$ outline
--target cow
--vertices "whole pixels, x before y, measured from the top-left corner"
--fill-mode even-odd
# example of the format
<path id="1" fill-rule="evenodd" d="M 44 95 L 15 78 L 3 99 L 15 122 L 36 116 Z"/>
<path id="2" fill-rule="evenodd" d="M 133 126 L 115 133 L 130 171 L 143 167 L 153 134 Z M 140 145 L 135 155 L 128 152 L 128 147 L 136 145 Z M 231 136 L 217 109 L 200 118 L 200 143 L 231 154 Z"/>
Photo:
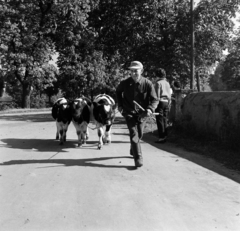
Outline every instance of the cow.
<path id="1" fill-rule="evenodd" d="M 52 108 L 52 116 L 53 118 L 56 122 L 57 131 L 56 134 L 56 139 L 58 140 L 60 134 L 60 145 L 62 145 L 65 141 L 66 143 L 66 136 L 69 124 L 71 123 L 72 117 L 68 100 L 63 97 L 61 98 L 59 98 L 54 104 Z"/>
<path id="2" fill-rule="evenodd" d="M 109 95 L 103 94 L 99 94 L 101 95 L 96 96 L 93 101 L 91 107 L 91 119 L 95 125 L 97 129 L 99 138 L 98 149 L 102 149 L 103 143 L 111 143 L 111 129 L 113 122 L 115 118 L 115 106 L 116 108 L 115 102 Z M 104 131 L 104 127 L 106 127 L 105 132 Z"/>
<path id="3" fill-rule="evenodd" d="M 91 116 L 90 108 L 91 102 L 88 98 L 83 96 L 83 97 L 78 98 L 71 102 L 70 107 L 71 107 L 72 121 L 76 130 L 76 131 L 78 138 L 78 147 L 81 147 L 83 143 L 84 144 L 85 144 L 89 137 L 88 126 L 88 125 L 90 121 L 90 114 Z"/>

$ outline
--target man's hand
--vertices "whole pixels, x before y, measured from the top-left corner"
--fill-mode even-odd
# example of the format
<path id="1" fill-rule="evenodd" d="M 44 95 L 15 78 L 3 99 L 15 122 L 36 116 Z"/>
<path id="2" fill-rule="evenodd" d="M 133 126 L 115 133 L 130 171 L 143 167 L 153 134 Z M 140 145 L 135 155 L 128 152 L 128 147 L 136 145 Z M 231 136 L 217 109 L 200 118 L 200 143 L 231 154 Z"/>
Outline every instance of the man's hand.
<path id="1" fill-rule="evenodd" d="M 147 112 L 146 116 L 151 116 L 152 115 L 152 111 L 150 109 L 147 109 L 146 113 Z"/>
<path id="2" fill-rule="evenodd" d="M 152 115 L 152 111 L 150 109 L 146 109 L 148 110 L 143 111 L 139 116 L 138 120 L 142 122 L 148 117 Z"/>

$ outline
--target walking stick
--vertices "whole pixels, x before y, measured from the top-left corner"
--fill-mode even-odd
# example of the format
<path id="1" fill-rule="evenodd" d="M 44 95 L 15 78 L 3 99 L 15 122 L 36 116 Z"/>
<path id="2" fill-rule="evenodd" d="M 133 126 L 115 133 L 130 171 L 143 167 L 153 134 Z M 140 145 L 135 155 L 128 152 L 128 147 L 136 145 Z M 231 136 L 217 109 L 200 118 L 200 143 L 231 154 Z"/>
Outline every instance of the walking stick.
<path id="1" fill-rule="evenodd" d="M 143 111 L 145 111 L 145 109 L 135 101 L 132 102 L 137 106 Z M 159 113 L 154 113 L 156 112 L 152 113 L 152 115 L 159 115 Z"/>

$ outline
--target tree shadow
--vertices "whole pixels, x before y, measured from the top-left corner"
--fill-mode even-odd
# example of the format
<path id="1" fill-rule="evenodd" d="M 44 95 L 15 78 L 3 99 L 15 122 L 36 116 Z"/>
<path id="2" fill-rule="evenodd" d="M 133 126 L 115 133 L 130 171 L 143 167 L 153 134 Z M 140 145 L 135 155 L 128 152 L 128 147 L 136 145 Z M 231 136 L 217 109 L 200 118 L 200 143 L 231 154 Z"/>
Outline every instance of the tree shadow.
<path id="1" fill-rule="evenodd" d="M 28 114 L 21 114 L 15 115 L 16 114 L 7 115 L 3 115 L 5 116 L 0 115 L 0 120 L 15 121 L 19 121 L 36 122 L 49 122 L 53 121 L 54 123 L 54 120 L 49 112 L 45 112 L 47 113 L 43 113 L 39 114 L 40 113 L 32 114 L 34 113 Z"/>
<path id="2" fill-rule="evenodd" d="M 117 116 L 116 118 L 115 116 L 114 124 L 126 124 L 125 118 L 123 117 Z"/>
<path id="3" fill-rule="evenodd" d="M 124 168 L 131 171 L 132 170 L 136 170 L 135 166 L 129 166 L 111 165 L 96 163 L 92 163 L 94 162 L 115 159 L 129 158 L 130 157 L 119 156 L 117 157 L 104 157 L 96 158 L 76 159 L 47 159 L 37 160 L 39 159 L 33 160 L 34 159 L 28 160 L 13 160 L 4 162 L 0 164 L 0 166 L 18 165 L 29 164 L 56 164 L 56 166 L 54 165 L 55 166 L 38 167 L 40 168 L 59 167 L 63 166 L 68 167 L 76 166 L 87 167 L 91 167 L 110 168 Z"/>
<path id="4" fill-rule="evenodd" d="M 30 150 L 38 152 L 69 152 L 65 149 L 75 148 L 82 149 L 90 149 L 94 150 L 94 149 L 98 150 L 97 148 L 98 144 L 98 140 L 94 141 L 87 141 L 87 143 L 80 147 L 77 146 L 77 140 L 68 140 L 62 145 L 60 145 L 60 141 L 59 140 L 47 139 L 29 139 L 23 138 L 25 139 L 12 138 L 9 138 L 5 139 L 1 139 L 1 142 L 5 143 L 4 144 L 0 144 L 0 148 L 1 147 L 16 149 L 21 149 Z M 117 143 L 115 144 L 122 143 L 129 143 L 129 141 L 113 141 L 110 143 Z M 103 146 L 107 146 L 112 144 L 107 144 Z"/>
<path id="5" fill-rule="evenodd" d="M 129 136 L 129 133 L 122 133 L 114 132 L 111 134 L 116 135 L 124 135 Z"/>
<path id="6" fill-rule="evenodd" d="M 145 133 L 142 140 L 147 143 L 159 149 L 173 154 L 181 158 L 185 159 L 205 168 L 215 172 L 218 174 L 228 178 L 238 183 L 240 183 L 240 169 L 236 171 L 231 169 L 221 168 L 220 165 L 222 166 L 223 164 L 212 158 L 196 153 L 185 150 L 184 149 L 177 146 L 173 143 L 168 142 L 160 144 L 154 142 L 158 139 L 155 133 L 148 132 L 150 133 Z"/>

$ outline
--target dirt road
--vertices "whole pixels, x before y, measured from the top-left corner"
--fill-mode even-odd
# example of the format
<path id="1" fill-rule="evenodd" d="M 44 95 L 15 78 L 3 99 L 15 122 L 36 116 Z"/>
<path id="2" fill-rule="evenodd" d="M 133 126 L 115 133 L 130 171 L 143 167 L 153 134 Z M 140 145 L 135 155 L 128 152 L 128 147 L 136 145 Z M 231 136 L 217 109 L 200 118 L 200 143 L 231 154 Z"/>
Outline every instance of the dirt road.
<path id="1" fill-rule="evenodd" d="M 112 144 L 104 146 L 102 150 L 97 150 L 97 131 L 90 129 L 90 140 L 83 148 L 77 148 L 75 129 L 71 123 L 69 128 L 67 143 L 62 146 L 54 139 L 56 130 L 55 124 L 50 115 L 44 114 L 0 115 L 0 231 L 7 231 L 14 230 L 67 231 L 83 230 L 90 231 L 202 231 L 223 230 L 240 231 L 240 178 L 238 174 L 225 168 L 212 160 L 177 148 L 170 144 L 155 145 L 151 136 L 145 137 L 142 143 L 144 166 L 136 171 L 133 159 L 129 156 L 129 139 L 126 127 L 121 118 L 117 119 L 112 131 Z"/>

